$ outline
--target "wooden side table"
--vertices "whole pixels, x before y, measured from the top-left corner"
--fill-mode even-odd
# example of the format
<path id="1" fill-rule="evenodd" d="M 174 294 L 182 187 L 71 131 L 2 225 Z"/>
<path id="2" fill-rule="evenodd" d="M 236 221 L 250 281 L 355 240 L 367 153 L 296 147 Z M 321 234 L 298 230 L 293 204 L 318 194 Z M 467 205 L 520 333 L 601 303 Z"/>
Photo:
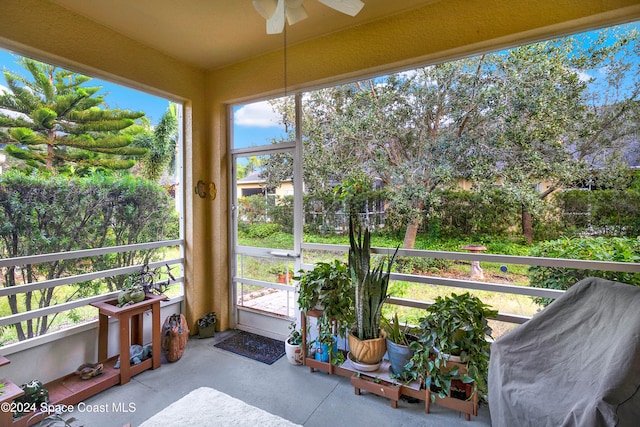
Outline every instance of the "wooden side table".
<path id="1" fill-rule="evenodd" d="M 125 384 L 129 382 L 131 377 L 149 368 L 156 369 L 161 366 L 161 342 L 160 301 L 167 298 L 162 295 L 147 294 L 144 301 L 122 307 L 117 307 L 117 299 L 90 304 L 99 309 L 98 340 L 98 361 L 105 362 L 108 357 L 108 318 L 113 317 L 119 320 L 120 384 Z M 150 310 L 152 314 L 152 357 L 143 361 L 139 364 L 131 366 L 130 361 L 130 346 L 134 344 L 143 345 L 143 314 Z"/>

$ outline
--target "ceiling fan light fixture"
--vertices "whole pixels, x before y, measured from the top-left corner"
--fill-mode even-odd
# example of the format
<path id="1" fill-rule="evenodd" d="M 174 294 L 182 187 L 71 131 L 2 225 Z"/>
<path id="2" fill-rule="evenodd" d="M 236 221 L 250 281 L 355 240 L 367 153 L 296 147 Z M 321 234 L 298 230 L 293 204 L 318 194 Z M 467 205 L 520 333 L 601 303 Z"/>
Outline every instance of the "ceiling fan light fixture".
<path id="1" fill-rule="evenodd" d="M 327 6 L 340 12 L 351 16 L 355 16 L 361 11 L 364 6 L 363 2 L 359 0 L 317 0 L 321 3 Z"/>
<path id="2" fill-rule="evenodd" d="M 299 2 L 299 6 L 295 6 L 293 7 L 289 6 L 289 2 L 287 0 L 286 7 L 286 16 L 288 24 L 292 25 L 305 19 L 308 17 L 306 10 L 302 4 L 302 2 Z"/>
<path id="3" fill-rule="evenodd" d="M 276 34 L 280 33 L 284 30 L 285 20 L 291 25 L 306 19 L 308 15 L 303 5 L 303 0 L 253 0 L 253 5 L 256 10 L 266 21 L 266 30 L 267 34 Z M 361 0 L 317 0 L 321 3 L 333 9 L 345 14 L 352 16 L 356 16 L 365 5 Z"/>
<path id="4" fill-rule="evenodd" d="M 256 11 L 266 20 L 270 19 L 273 15 L 276 9 L 277 4 L 277 0 L 253 0 L 253 4 Z"/>

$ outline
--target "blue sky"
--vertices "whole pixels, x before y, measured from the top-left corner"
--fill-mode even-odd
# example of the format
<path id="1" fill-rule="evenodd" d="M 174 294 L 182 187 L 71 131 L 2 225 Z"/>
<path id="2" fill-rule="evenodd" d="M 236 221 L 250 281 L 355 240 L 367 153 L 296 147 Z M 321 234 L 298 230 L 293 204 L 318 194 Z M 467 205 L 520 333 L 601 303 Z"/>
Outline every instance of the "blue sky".
<path id="1" fill-rule="evenodd" d="M 144 111 L 146 115 L 150 118 L 152 124 L 156 124 L 164 113 L 169 104 L 168 100 L 151 95 L 102 80 L 95 78 L 89 84 L 93 86 L 102 86 L 100 94 L 108 93 L 106 98 L 109 108 L 116 109 L 139 111 Z M 17 57 L 10 52 L 0 49 L 0 69 L 9 71 L 13 73 L 27 77 L 29 73 L 17 64 Z M 6 82 L 4 77 L 4 73 L 0 73 L 0 85 L 6 87 Z"/>
<path id="2" fill-rule="evenodd" d="M 278 119 L 271 110 L 266 101 L 235 108 L 236 122 L 234 131 L 236 148 L 269 144 L 271 138 L 280 137 L 284 132 L 284 128 L 278 124 Z M 170 104 L 168 100 L 99 79 L 95 78 L 89 84 L 93 86 L 102 86 L 100 94 L 109 94 L 105 97 L 109 108 L 126 110 L 143 111 L 155 126 Z M 16 55 L 0 48 L 0 69 L 9 71 L 15 74 L 27 76 L 27 72 L 17 64 L 18 59 Z M 0 73 L 0 86 L 6 87 L 4 73 Z"/>

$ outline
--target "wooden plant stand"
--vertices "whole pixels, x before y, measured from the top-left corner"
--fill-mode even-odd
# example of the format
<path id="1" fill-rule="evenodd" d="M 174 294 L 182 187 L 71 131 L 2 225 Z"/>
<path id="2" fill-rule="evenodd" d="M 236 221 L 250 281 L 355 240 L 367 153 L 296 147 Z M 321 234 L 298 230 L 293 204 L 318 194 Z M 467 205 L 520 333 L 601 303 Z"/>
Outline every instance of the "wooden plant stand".
<path id="1" fill-rule="evenodd" d="M 390 400 L 391 405 L 394 409 L 398 407 L 398 401 L 401 395 L 401 385 L 392 383 L 361 374 L 353 374 L 351 377 L 351 383 L 354 387 L 355 394 L 360 395 L 362 390 L 372 393 Z"/>
<path id="2" fill-rule="evenodd" d="M 117 300 L 104 301 L 91 304 L 99 309 L 98 344 L 98 360 L 103 363 L 107 361 L 108 347 L 108 318 L 113 317 L 119 320 L 119 324 L 120 384 L 125 384 L 129 382 L 131 377 L 148 369 L 158 369 L 161 365 L 161 345 L 160 302 L 166 298 L 165 296 L 148 294 L 142 302 L 122 307 L 117 307 Z M 143 345 L 143 315 L 151 309 L 152 314 L 152 357 L 134 366 L 130 365 L 130 346 L 134 344 Z"/>
<path id="3" fill-rule="evenodd" d="M 425 402 L 425 412 L 430 414 L 431 399 L 432 395 L 430 391 L 415 388 L 382 380 L 378 380 L 366 373 L 354 374 L 354 371 L 343 367 L 334 365 L 329 357 L 329 362 L 325 362 L 309 357 L 307 339 L 307 317 L 318 318 L 322 316 L 322 310 L 310 310 L 305 314 L 301 313 L 301 325 L 303 365 L 308 366 L 312 373 L 317 370 L 350 378 L 355 390 L 355 394 L 360 395 L 362 390 L 390 399 L 392 408 L 397 408 L 399 396 L 405 396 L 420 400 Z M 452 397 L 440 398 L 435 395 L 435 404 L 464 413 L 466 420 L 470 421 L 470 415 L 478 416 L 478 399 L 476 391 L 469 400 L 463 400 Z M 462 373 L 466 372 L 465 364 L 449 361 L 448 364 L 457 365 Z"/>
<path id="4" fill-rule="evenodd" d="M 160 302 L 167 297 L 148 294 L 142 302 L 123 307 L 117 307 L 117 300 L 104 301 L 90 304 L 99 309 L 98 338 L 98 361 L 103 364 L 103 374 L 86 380 L 80 379 L 78 375 L 72 373 L 43 385 L 49 393 L 49 405 L 74 405 L 117 384 L 125 384 L 129 382 L 131 377 L 148 369 L 155 369 L 161 367 L 161 343 Z M 152 320 L 152 357 L 143 361 L 139 364 L 131 366 L 129 357 L 131 344 L 143 345 L 143 314 L 151 310 Z M 107 359 L 108 351 L 108 317 L 113 317 L 119 320 L 120 369 L 114 368 L 118 356 Z M 0 427 L 26 427 L 39 423 L 45 414 L 30 413 L 13 421 L 13 412 L 0 412 Z M 7 379 L 0 379 L 4 385 L 4 393 L 0 395 L 0 402 L 10 402 L 24 393 L 22 389 Z M 0 366 L 9 363 L 8 359 L 0 356 Z"/>

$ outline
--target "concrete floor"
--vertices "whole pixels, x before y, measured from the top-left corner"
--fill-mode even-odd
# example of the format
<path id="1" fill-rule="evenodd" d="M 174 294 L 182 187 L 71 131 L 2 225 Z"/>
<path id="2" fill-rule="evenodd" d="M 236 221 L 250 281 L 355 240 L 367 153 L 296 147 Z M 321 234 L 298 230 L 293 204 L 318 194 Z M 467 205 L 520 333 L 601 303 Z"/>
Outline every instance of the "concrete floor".
<path id="1" fill-rule="evenodd" d="M 307 367 L 290 365 L 284 356 L 273 364 L 267 365 L 212 346 L 233 331 L 227 331 L 207 340 L 191 337 L 182 358 L 177 362 L 163 364 L 160 369 L 146 371 L 134 377 L 129 384 L 113 387 L 75 406 L 75 410 L 63 418 L 74 417 L 78 420 L 72 426 L 97 427 L 118 427 L 128 423 L 135 427 L 170 404 L 197 388 L 205 386 L 216 389 L 252 405 L 304 426 L 377 426 L 381 425 L 404 426 L 491 426 L 488 406 L 480 406 L 479 415 L 467 422 L 462 414 L 433 404 L 431 414 L 424 413 L 424 403 L 409 403 L 403 400 L 399 401 L 397 410 L 391 407 L 388 400 L 365 392 L 359 396 L 355 395 L 348 378 L 319 372 L 311 373 Z"/>

